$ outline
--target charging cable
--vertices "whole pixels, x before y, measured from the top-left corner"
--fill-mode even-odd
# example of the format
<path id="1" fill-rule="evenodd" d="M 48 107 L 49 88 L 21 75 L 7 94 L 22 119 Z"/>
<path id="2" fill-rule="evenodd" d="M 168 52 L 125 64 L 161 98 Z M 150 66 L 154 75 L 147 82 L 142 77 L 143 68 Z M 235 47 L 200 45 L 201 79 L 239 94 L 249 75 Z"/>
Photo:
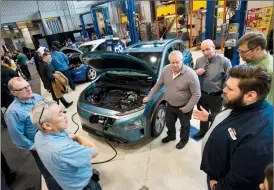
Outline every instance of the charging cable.
<path id="1" fill-rule="evenodd" d="M 102 132 L 104 138 L 108 145 L 114 150 L 115 154 L 113 157 L 107 160 L 99 162 L 96 162 L 92 163 L 93 165 L 97 164 L 101 164 L 109 162 L 113 160 L 117 155 L 117 151 L 111 144 L 107 139 L 105 134 L 105 130 L 107 130 L 107 119 L 104 124 L 104 126 Z M 73 123 L 77 125 L 77 128 L 75 132 L 73 133 L 75 134 L 77 133 L 80 127 L 79 124 L 74 121 L 74 117 L 77 113 L 78 112 L 74 113 L 71 117 L 71 121 L 72 119 Z"/>

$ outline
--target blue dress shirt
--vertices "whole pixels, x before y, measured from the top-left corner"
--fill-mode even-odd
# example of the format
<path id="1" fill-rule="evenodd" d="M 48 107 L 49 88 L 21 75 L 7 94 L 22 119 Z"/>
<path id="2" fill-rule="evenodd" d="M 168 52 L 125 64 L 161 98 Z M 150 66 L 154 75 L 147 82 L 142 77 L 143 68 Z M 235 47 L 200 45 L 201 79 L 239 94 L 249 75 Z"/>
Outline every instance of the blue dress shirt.
<path id="1" fill-rule="evenodd" d="M 92 167 L 91 162 L 93 151 L 93 149 L 84 146 L 73 140 L 67 135 L 70 133 L 64 130 L 58 134 L 51 134 L 45 133 L 38 131 L 35 136 L 35 141 L 36 149 L 40 158 L 47 169 L 54 178 L 63 189 L 68 190 L 82 190 L 89 182 L 92 175 Z"/>
<path id="2" fill-rule="evenodd" d="M 5 114 L 4 118 L 7 124 L 9 133 L 12 141 L 18 148 L 23 149 L 30 150 L 34 148 L 34 137 L 37 131 L 37 128 L 33 125 L 31 120 L 30 118 L 30 114 L 32 109 L 35 104 L 41 101 L 46 101 L 41 96 L 37 94 L 33 94 L 33 97 L 29 100 L 24 102 L 16 98 L 15 99 L 10 105 L 7 110 Z"/>
<path id="3" fill-rule="evenodd" d="M 54 70 L 59 71 L 64 71 L 69 69 L 68 65 L 69 63 L 69 61 L 67 57 L 64 53 L 58 51 L 54 51 L 51 56 L 52 56 L 52 58 L 51 65 Z"/>

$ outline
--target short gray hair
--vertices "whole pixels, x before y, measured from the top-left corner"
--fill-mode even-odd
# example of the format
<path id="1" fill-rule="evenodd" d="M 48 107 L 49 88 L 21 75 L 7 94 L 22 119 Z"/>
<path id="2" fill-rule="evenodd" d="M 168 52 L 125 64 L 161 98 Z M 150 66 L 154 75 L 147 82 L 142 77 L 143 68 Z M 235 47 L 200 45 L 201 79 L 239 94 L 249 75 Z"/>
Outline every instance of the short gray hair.
<path id="1" fill-rule="evenodd" d="M 42 124 L 52 119 L 53 117 L 53 115 L 51 111 L 50 112 L 50 107 L 57 104 L 55 101 L 51 101 L 47 102 L 42 101 L 38 103 L 32 108 L 32 110 L 30 116 L 31 120 L 33 124 L 34 125 L 35 125 L 37 129 L 43 132 L 44 132 L 42 125 L 41 126 L 39 122 L 40 120 Z M 44 108 L 43 115 L 42 112 L 42 111 Z M 41 119 L 39 118 L 41 117 Z"/>
<path id="2" fill-rule="evenodd" d="M 25 81 L 25 79 L 21 77 L 13 77 L 8 83 L 8 88 L 11 92 L 13 89 L 14 83 L 18 82 Z"/>
<path id="3" fill-rule="evenodd" d="M 168 59 L 169 59 L 170 62 L 171 56 L 176 55 L 180 56 L 180 58 L 183 62 L 183 55 L 181 51 L 177 50 L 173 50 L 169 55 Z"/>
<path id="4" fill-rule="evenodd" d="M 205 39 L 207 40 L 202 41 L 201 46 L 205 43 L 209 43 L 211 46 L 215 48 L 215 46 L 214 42 L 210 39 Z"/>

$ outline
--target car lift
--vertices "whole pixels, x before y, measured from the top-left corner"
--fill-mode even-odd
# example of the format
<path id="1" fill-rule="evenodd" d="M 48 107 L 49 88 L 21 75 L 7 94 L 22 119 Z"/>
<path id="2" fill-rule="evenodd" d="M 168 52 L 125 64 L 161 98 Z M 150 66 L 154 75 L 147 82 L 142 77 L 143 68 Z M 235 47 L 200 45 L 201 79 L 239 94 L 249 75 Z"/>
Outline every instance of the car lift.
<path id="1" fill-rule="evenodd" d="M 98 3 L 92 4 L 89 12 L 86 12 L 79 15 L 79 17 L 82 27 L 82 33 L 85 39 L 86 38 L 90 40 L 90 38 L 87 31 L 86 32 L 85 23 L 83 17 L 84 15 L 91 14 L 92 19 L 93 23 L 94 29 L 97 39 L 101 39 L 101 34 L 100 32 L 98 23 L 96 13 L 96 7 L 103 4 L 110 2 L 109 0 L 107 1 L 100 2 Z M 104 18 L 104 20 L 108 19 L 109 18 Z"/>
<path id="2" fill-rule="evenodd" d="M 237 0 L 236 3 L 236 8 L 235 17 L 234 21 L 227 26 L 221 26 L 224 27 L 228 32 L 228 38 L 226 39 L 225 46 L 225 55 L 228 48 L 232 55 L 228 57 L 231 60 L 232 66 L 239 65 L 239 54 L 236 46 L 238 39 L 242 37 L 244 33 L 245 24 L 246 20 L 247 2 L 246 0 Z M 216 13 L 217 9 L 216 6 L 215 1 L 209 0 L 207 0 L 206 22 L 205 35 L 205 39 L 210 39 L 215 40 L 217 25 L 216 27 L 217 19 Z M 212 25 L 212 18 L 214 18 L 213 23 Z"/>
<path id="3" fill-rule="evenodd" d="M 89 39 L 90 41 L 90 38 L 87 31 L 86 32 L 85 23 L 82 15 L 91 14 L 93 23 L 94 29 L 97 39 L 101 39 L 102 36 L 101 35 L 97 19 L 96 12 L 97 6 L 102 5 L 106 3 L 111 2 L 110 0 L 106 1 L 105 1 L 93 4 L 91 6 L 90 12 L 87 12 L 80 14 L 80 20 L 82 27 L 82 33 L 84 37 Z M 135 5 L 134 0 L 128 0 L 126 1 L 127 9 L 127 14 L 128 22 L 130 30 L 130 35 L 131 41 L 132 43 L 136 43 L 138 40 L 137 28 L 136 27 L 134 18 L 135 10 Z M 105 20 L 106 30 L 106 36 L 109 35 L 113 35 L 113 32 L 109 21 L 109 17 L 107 12 L 107 8 L 103 8 L 104 22 Z"/>

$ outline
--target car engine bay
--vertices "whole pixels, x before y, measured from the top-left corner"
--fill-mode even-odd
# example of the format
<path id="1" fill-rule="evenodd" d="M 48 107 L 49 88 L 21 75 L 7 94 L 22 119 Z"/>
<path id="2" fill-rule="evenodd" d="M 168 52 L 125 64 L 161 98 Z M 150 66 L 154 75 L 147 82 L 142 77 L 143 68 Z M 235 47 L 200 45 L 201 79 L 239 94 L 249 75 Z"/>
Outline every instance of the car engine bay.
<path id="1" fill-rule="evenodd" d="M 131 110 L 141 106 L 142 104 L 142 98 L 138 92 L 130 90 L 113 88 L 109 87 L 105 88 L 99 87 L 95 87 L 92 91 L 90 97 L 89 95 L 89 100 L 92 105 L 96 105 L 102 107 L 118 111 L 123 112 Z"/>
<path id="2" fill-rule="evenodd" d="M 70 56 L 69 59 L 69 69 L 71 70 L 75 68 L 79 69 L 80 68 L 84 65 L 83 64 L 80 59 L 79 55 L 75 54 L 74 54 Z"/>
<path id="3" fill-rule="evenodd" d="M 135 80 L 138 78 L 124 77 L 115 77 L 115 81 L 113 77 L 104 77 L 103 79 L 99 80 L 95 86 L 90 89 L 86 94 L 86 100 L 92 105 L 109 109 L 121 112 L 124 112 L 132 110 L 142 106 L 142 101 L 149 91 L 153 85 L 153 82 L 150 80 Z"/>

